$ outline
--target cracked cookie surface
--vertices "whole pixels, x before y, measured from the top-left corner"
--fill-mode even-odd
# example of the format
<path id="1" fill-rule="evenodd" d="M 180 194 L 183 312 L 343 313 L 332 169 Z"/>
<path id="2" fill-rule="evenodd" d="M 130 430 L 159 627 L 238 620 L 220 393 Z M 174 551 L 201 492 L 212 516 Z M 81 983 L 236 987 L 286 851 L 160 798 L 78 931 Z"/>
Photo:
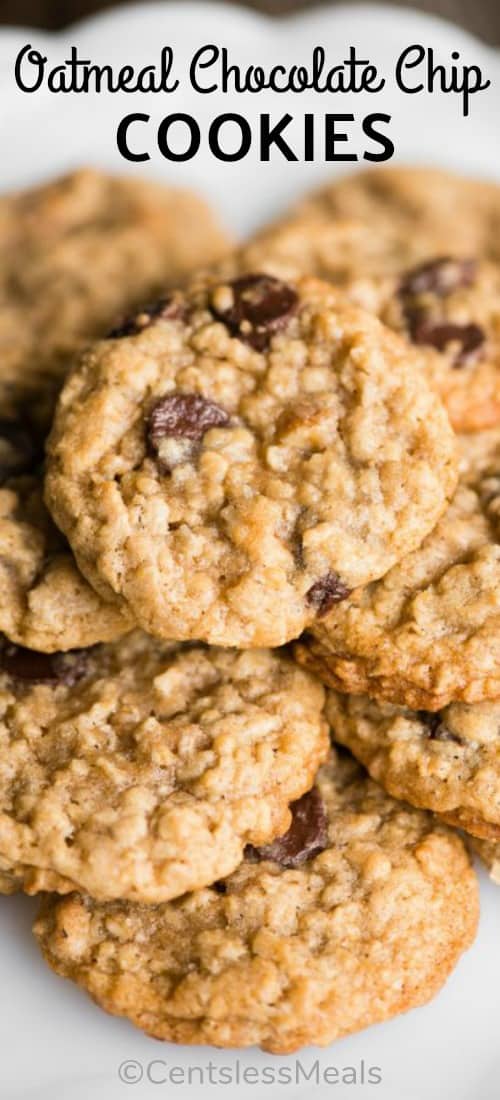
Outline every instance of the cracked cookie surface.
<path id="1" fill-rule="evenodd" d="M 228 284 L 198 281 L 188 293 L 178 292 L 131 320 L 109 340 L 98 343 L 83 358 L 62 393 L 50 442 L 46 497 L 57 523 L 68 537 L 82 571 L 101 594 L 127 608 L 143 628 L 158 636 L 240 646 L 277 645 L 299 635 L 305 626 L 345 597 L 350 589 L 380 575 L 421 540 L 443 512 L 456 483 L 455 443 L 442 404 L 422 381 L 405 344 L 372 317 L 355 309 L 331 287 L 309 278 L 292 284 L 254 274 Z"/>
<path id="2" fill-rule="evenodd" d="M 308 839 L 316 842 L 317 850 L 297 866 L 283 865 L 283 849 L 246 860 L 229 879 L 166 905 L 147 907 L 120 903 L 100 905 L 88 897 L 47 898 L 34 930 L 45 958 L 54 971 L 79 983 L 106 1011 L 128 1018 L 154 1037 L 179 1042 L 233 1047 L 257 1044 L 274 1053 L 288 1053 L 310 1043 L 321 1045 L 424 1003 L 436 993 L 474 937 L 478 915 L 477 884 L 461 840 L 429 816 L 391 799 L 349 758 L 340 759 L 335 752 L 319 772 Z M 318 803 L 323 816 L 318 843 Z"/>
<path id="3" fill-rule="evenodd" d="M 82 889 L 99 898 L 127 898 L 152 903 L 171 898 L 228 874 L 240 863 L 246 843 L 266 844 L 289 826 L 288 804 L 309 788 L 329 746 L 323 713 L 324 689 L 284 655 L 267 651 L 245 653 L 165 645 L 136 631 L 116 644 L 52 656 L 4 644 L 0 654 L 0 867 L 11 888 L 22 886 L 26 891 Z"/>
<path id="4" fill-rule="evenodd" d="M 436 711 L 451 701 L 477 702 L 500 697 L 500 429 L 460 439 L 461 479 L 451 505 L 421 546 L 403 559 L 380 580 L 353 593 L 314 624 L 296 648 L 297 659 L 333 688 Z"/>
<path id="5" fill-rule="evenodd" d="M 500 701 L 471 704 L 453 703 L 437 712 L 417 710 L 374 701 L 363 695 L 351 696 L 329 691 L 327 695 L 326 713 L 336 740 L 351 750 L 368 769 L 370 773 L 391 795 L 438 814 L 449 823 L 460 827 L 475 836 L 490 840 L 500 839 Z"/>

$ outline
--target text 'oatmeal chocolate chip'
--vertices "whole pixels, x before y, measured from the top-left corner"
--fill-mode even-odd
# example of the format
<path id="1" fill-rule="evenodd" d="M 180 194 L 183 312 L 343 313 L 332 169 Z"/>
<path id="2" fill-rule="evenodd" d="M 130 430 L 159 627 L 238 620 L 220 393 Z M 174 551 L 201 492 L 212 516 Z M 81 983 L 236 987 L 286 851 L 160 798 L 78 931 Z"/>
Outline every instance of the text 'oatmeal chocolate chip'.
<path id="1" fill-rule="evenodd" d="M 212 309 L 216 317 L 225 324 L 231 333 L 258 351 L 264 351 L 268 346 L 273 335 L 285 327 L 298 306 L 298 297 L 294 289 L 279 279 L 267 275 L 257 274 L 242 277 L 215 291 L 212 298 Z"/>
<path id="2" fill-rule="evenodd" d="M 152 409 L 149 416 L 147 429 L 150 448 L 159 457 L 163 471 L 168 471 L 181 461 L 189 459 L 192 455 L 194 446 L 199 443 L 209 429 L 226 426 L 229 422 L 229 414 L 214 402 L 198 394 L 173 393 L 159 400 Z"/>
<path id="3" fill-rule="evenodd" d="M 59 653 L 47 654 L 12 644 L 5 640 L 0 650 L 0 670 L 19 681 L 32 683 L 63 684 L 70 687 L 84 676 L 87 668 L 87 656 L 88 650 L 76 650 L 65 653 Z"/>
<path id="4" fill-rule="evenodd" d="M 344 600 L 351 594 L 351 590 L 345 584 L 335 572 L 330 572 L 311 586 L 306 594 L 306 599 L 308 604 L 317 609 L 318 617 L 324 617 L 333 606 L 333 605 Z"/>
<path id="5" fill-rule="evenodd" d="M 271 860 L 286 868 L 295 868 L 319 854 L 328 846 L 328 822 L 325 808 L 318 789 L 314 788 L 291 805 L 292 822 L 288 832 L 270 844 L 257 848 L 252 845 L 247 845 L 244 856 L 251 861 Z"/>
<path id="6" fill-rule="evenodd" d="M 18 420 L 5 418 L 0 418 L 0 484 L 10 477 L 30 472 L 34 469 L 41 455 L 39 446 L 34 438 L 29 426 L 25 425 Z"/>
<path id="7" fill-rule="evenodd" d="M 118 323 L 108 334 L 108 339 L 118 339 L 135 335 L 147 328 L 156 320 L 162 319 L 169 320 L 181 320 L 184 315 L 184 305 L 180 297 L 172 294 L 165 297 L 150 305 L 146 306 L 134 314 Z"/>
<path id="8" fill-rule="evenodd" d="M 443 298 L 457 290 L 471 286 L 474 282 L 477 270 L 477 265 L 474 259 L 459 259 L 448 257 L 442 257 L 424 263 L 406 273 L 401 280 L 399 291 L 400 297 L 415 297 L 425 294 L 431 294 Z"/>

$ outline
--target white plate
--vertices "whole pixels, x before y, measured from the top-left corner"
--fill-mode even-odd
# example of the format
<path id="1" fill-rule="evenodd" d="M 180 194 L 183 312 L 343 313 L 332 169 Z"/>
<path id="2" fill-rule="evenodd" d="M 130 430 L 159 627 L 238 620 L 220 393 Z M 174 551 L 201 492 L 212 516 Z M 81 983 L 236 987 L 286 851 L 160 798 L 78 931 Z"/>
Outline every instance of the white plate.
<path id="1" fill-rule="evenodd" d="M 258 113 L 269 111 L 276 120 L 288 111 L 295 117 L 289 134 L 297 141 L 304 113 L 344 112 L 356 115 L 353 148 L 362 148 L 359 120 L 371 110 L 392 114 L 391 132 L 399 159 L 440 164 L 500 179 L 500 144 L 498 140 L 498 85 L 500 56 L 456 28 L 434 18 L 384 7 L 325 8 L 276 22 L 234 7 L 189 3 L 147 4 L 105 14 L 57 36 L 21 29 L 0 32 L 0 141 L 3 187 L 17 186 L 84 162 L 127 171 L 115 147 L 115 129 L 122 115 L 137 110 L 148 112 L 155 121 L 176 110 L 197 116 L 205 133 L 208 122 L 222 112 L 244 113 L 255 128 Z M 384 1100 L 498 1099 L 500 984 L 500 893 L 482 876 L 482 925 L 477 941 L 438 998 L 427 1007 L 343 1041 L 326 1050 L 301 1052 L 301 1067 L 314 1077 L 288 1085 L 239 1084 L 212 1086 L 209 1081 L 223 1065 L 235 1069 L 288 1066 L 295 1073 L 296 1060 L 272 1058 L 254 1051 L 237 1053 L 173 1047 L 147 1039 L 125 1022 L 106 1017 L 76 987 L 53 976 L 44 966 L 29 931 L 36 903 L 24 898 L 1 899 L 0 909 L 1 1094 L 10 1100 L 113 1100 L 127 1096 L 140 1100 L 168 1095 L 198 1098 L 238 1092 L 242 1100 L 282 1095 L 288 1100 L 307 1096 L 314 1086 L 317 1098 L 376 1096 Z M 195 95 L 184 80 L 180 90 L 172 96 L 86 96 L 20 93 L 13 82 L 13 61 L 19 49 L 28 42 L 47 55 L 52 66 L 64 60 L 70 44 L 97 63 L 145 65 L 157 60 L 161 44 L 174 46 L 177 72 L 183 73 L 194 50 L 209 42 L 228 46 L 238 64 L 307 63 L 314 45 L 325 44 L 331 65 L 342 60 L 352 43 L 362 56 L 370 56 L 390 80 L 381 95 Z M 174 165 L 163 160 L 154 146 L 154 125 L 146 128 L 152 160 L 134 170 L 202 189 L 237 233 L 244 234 L 307 187 L 332 174 L 333 165 L 289 163 L 275 156 L 269 164 L 260 164 L 256 151 L 239 163 L 221 164 L 205 149 L 191 162 Z M 450 62 L 451 50 L 458 50 L 464 62 L 480 64 L 493 87 L 475 97 L 469 119 L 463 120 L 458 96 L 402 96 L 390 78 L 394 60 L 405 46 L 416 41 L 435 48 L 436 60 Z M 380 1066 L 383 1080 L 379 1085 L 313 1084 L 317 1058 L 320 1073 L 327 1067 L 359 1067 Z M 164 1082 L 169 1067 L 199 1067 L 189 1083 Z M 143 1077 L 133 1064 L 126 1071 L 128 1082 L 119 1081 L 118 1067 L 128 1060 L 142 1065 Z"/>

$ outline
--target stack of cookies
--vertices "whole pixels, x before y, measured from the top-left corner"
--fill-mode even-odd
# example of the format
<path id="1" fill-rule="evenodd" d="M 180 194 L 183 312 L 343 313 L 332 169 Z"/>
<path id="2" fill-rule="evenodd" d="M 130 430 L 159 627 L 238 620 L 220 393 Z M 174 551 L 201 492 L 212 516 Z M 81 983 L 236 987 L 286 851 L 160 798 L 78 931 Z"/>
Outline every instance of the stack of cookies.
<path id="1" fill-rule="evenodd" d="M 435 172 L 395 169 L 362 174 L 308 198 L 282 220 L 233 252 L 205 206 L 191 196 L 85 171 L 0 204 L 1 289 L 0 438 L 0 888 L 44 894 L 34 933 L 51 968 L 86 988 L 98 1003 L 161 1039 L 231 1047 L 255 1044 L 280 1053 L 332 1040 L 426 1001 L 438 990 L 476 933 L 478 888 L 463 837 L 468 834 L 495 875 L 500 858 L 500 638 L 500 258 L 494 228 L 500 221 L 500 191 Z"/>

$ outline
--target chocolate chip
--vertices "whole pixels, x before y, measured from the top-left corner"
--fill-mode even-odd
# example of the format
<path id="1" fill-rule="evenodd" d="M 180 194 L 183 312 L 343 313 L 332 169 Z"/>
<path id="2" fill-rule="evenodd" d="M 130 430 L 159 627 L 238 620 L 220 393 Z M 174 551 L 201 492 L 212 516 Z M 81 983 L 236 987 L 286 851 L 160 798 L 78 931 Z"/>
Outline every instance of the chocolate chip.
<path id="1" fill-rule="evenodd" d="M 326 811 L 318 789 L 314 788 L 291 805 L 292 821 L 288 832 L 270 844 L 258 848 L 248 844 L 245 850 L 245 857 L 252 862 L 271 860 L 286 868 L 295 868 L 322 852 L 328 845 L 328 821 Z"/>
<path id="2" fill-rule="evenodd" d="M 129 336 L 136 335 L 151 325 L 153 321 L 161 319 L 170 320 L 182 319 L 185 314 L 185 306 L 179 296 L 172 294 L 162 298 L 156 302 L 148 305 L 133 315 L 124 319 L 108 333 L 107 339 L 118 339 Z"/>
<path id="3" fill-rule="evenodd" d="M 87 655 L 89 651 L 84 649 L 60 653 L 47 654 L 13 644 L 5 640 L 0 650 L 0 669 L 18 681 L 33 683 L 62 684 L 71 687 L 83 677 L 87 669 Z"/>
<path id="4" fill-rule="evenodd" d="M 280 280 L 268 275 L 257 274 L 244 276 L 235 280 L 229 284 L 232 301 L 227 306 L 218 304 L 215 295 L 212 304 L 212 309 L 215 316 L 224 323 L 232 334 L 258 351 L 264 351 L 268 347 L 273 334 L 285 328 L 298 306 L 298 296 L 294 289 Z"/>
<path id="5" fill-rule="evenodd" d="M 222 880 L 217 880 L 219 881 L 214 882 L 211 887 L 214 891 L 220 895 L 225 895 L 227 892 L 227 887 L 226 883 Z"/>
<path id="6" fill-rule="evenodd" d="M 348 588 L 345 584 L 335 572 L 329 572 L 310 587 L 306 594 L 306 599 L 307 603 L 316 608 L 319 619 L 326 615 L 333 605 L 342 601 L 350 595 L 352 590 Z"/>
<path id="7" fill-rule="evenodd" d="M 41 458 L 41 448 L 30 425 L 20 420 L 1 417 L 0 422 L 0 484 L 10 477 L 30 472 L 35 468 Z"/>
<path id="8" fill-rule="evenodd" d="M 448 322 L 434 322 L 420 313 L 419 317 L 416 313 L 408 317 L 411 336 L 415 344 L 432 346 L 441 352 L 445 352 L 450 344 L 459 344 L 453 365 L 457 368 L 470 363 L 479 358 L 485 342 L 485 334 L 481 327 L 475 323 L 465 324 L 459 324 Z"/>
<path id="9" fill-rule="evenodd" d="M 401 297 L 416 297 L 420 295 L 429 293 L 441 298 L 446 297 L 455 291 L 472 285 L 476 277 L 477 269 L 476 261 L 472 259 L 459 259 L 448 257 L 440 257 L 424 263 L 407 272 L 400 282 L 399 293 Z"/>
<path id="10" fill-rule="evenodd" d="M 432 737 L 435 731 L 441 723 L 441 718 L 439 714 L 422 710 L 418 710 L 416 714 L 419 721 L 428 731 L 428 735 Z"/>
<path id="11" fill-rule="evenodd" d="M 148 439 L 151 451 L 159 457 L 162 469 L 168 472 L 177 462 L 191 458 L 196 444 L 199 444 L 207 431 L 212 428 L 226 426 L 230 419 L 228 413 L 214 402 L 198 394 L 173 393 L 162 398 L 155 404 L 149 415 L 147 426 Z M 181 449 L 178 456 L 173 452 L 169 453 L 165 444 L 170 440 L 188 441 L 192 446 Z"/>
<path id="12" fill-rule="evenodd" d="M 410 271 L 401 281 L 398 293 L 403 302 L 404 313 L 411 337 L 415 344 L 432 346 L 441 352 L 445 352 L 450 344 L 457 344 L 458 348 L 453 364 L 456 369 L 474 361 L 479 357 L 485 343 L 485 334 L 482 328 L 474 323 L 460 324 L 435 317 L 426 305 L 414 300 L 425 294 L 431 294 L 440 299 L 445 298 L 458 289 L 466 288 L 474 283 L 477 270 L 476 261 L 469 259 L 455 259 L 446 257 L 433 260 Z"/>
<path id="13" fill-rule="evenodd" d="M 460 743 L 460 739 L 453 734 L 446 726 L 443 722 L 439 713 L 435 713 L 424 711 L 418 711 L 417 716 L 421 724 L 426 728 L 428 736 L 430 740 L 439 741 L 443 742 L 448 741 Z"/>

